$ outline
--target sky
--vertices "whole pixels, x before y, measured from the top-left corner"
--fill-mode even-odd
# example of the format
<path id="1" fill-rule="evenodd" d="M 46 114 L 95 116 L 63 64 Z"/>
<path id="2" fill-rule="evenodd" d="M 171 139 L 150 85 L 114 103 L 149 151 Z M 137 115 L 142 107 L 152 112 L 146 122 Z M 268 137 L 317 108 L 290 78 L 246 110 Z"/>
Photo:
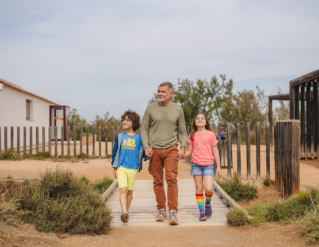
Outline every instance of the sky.
<path id="1" fill-rule="evenodd" d="M 136 110 L 142 116 L 148 103 L 160 82 L 169 81 L 176 85 L 178 79 L 206 79 L 223 74 L 234 80 L 234 91 L 254 89 L 258 85 L 268 95 L 276 94 L 279 86 L 285 94 L 289 90 L 289 81 L 319 68 L 319 34 L 317 30 L 319 25 L 319 0 L 270 0 L 266 1 L 254 0 L 168 0 L 155 1 L 145 0 L 120 0 L 114 1 L 104 0 L 76 1 L 62 0 L 49 1 L 37 0 L 0 0 L 0 77 L 59 104 L 76 108 L 81 116 L 91 121 L 107 112 L 118 119 L 126 109 Z"/>

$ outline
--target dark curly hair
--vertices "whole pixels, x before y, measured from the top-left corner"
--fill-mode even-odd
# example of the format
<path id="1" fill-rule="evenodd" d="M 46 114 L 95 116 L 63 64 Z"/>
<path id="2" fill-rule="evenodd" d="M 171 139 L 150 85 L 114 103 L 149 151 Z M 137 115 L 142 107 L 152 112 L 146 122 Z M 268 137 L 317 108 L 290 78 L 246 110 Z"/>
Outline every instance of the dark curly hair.
<path id="1" fill-rule="evenodd" d="M 128 119 L 132 121 L 133 130 L 136 131 L 140 128 L 140 117 L 136 112 L 129 110 L 125 112 L 121 117 L 121 121 L 124 121 L 128 116 Z"/>

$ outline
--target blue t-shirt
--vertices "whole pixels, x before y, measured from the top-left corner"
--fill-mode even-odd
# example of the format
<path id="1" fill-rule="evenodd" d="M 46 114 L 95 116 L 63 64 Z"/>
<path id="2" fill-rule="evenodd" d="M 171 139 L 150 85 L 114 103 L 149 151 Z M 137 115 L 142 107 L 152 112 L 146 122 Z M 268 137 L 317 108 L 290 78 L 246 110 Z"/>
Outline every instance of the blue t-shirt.
<path id="1" fill-rule="evenodd" d="M 138 169 L 139 159 L 139 150 L 142 146 L 141 135 L 137 133 L 134 136 L 128 135 L 124 132 L 122 133 L 121 144 L 121 148 L 119 158 L 119 165 L 117 166 L 122 166 L 126 168 L 133 169 Z"/>

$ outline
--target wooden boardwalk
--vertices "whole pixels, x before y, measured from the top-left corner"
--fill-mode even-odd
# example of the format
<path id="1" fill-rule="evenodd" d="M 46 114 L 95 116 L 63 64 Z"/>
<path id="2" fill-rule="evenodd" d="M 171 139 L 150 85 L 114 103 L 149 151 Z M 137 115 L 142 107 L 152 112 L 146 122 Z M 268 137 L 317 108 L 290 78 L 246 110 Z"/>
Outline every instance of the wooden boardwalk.
<path id="1" fill-rule="evenodd" d="M 119 190 L 118 188 L 108 200 L 108 204 L 112 209 L 114 217 L 112 226 L 148 226 L 169 227 L 168 217 L 165 222 L 156 222 L 155 219 L 157 212 L 155 196 L 153 190 L 153 180 L 136 180 L 134 187 L 134 191 L 132 204 L 130 208 L 130 218 L 128 223 L 123 224 L 120 219 L 121 211 L 119 200 Z M 177 215 L 179 222 L 178 227 L 187 226 L 223 226 L 227 225 L 226 214 L 229 210 L 218 197 L 215 193 L 212 199 L 212 209 L 213 213 L 211 218 L 203 222 L 198 220 L 199 214 L 195 196 L 195 186 L 193 180 L 178 180 L 179 192 L 179 210 Z M 166 182 L 165 183 L 165 191 L 167 191 Z"/>

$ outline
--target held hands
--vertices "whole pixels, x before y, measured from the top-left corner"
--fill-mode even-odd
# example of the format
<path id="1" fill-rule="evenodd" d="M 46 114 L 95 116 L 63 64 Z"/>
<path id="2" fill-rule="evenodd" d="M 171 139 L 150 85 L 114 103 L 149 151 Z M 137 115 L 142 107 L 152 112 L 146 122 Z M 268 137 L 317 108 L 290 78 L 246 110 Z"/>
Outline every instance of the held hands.
<path id="1" fill-rule="evenodd" d="M 115 168 L 113 168 L 113 175 L 116 180 L 117 178 L 117 169 Z"/>
<path id="2" fill-rule="evenodd" d="M 151 156 L 152 158 L 153 152 L 153 151 L 151 147 L 149 147 L 145 149 L 145 155 L 150 158 Z"/>
<path id="3" fill-rule="evenodd" d="M 182 147 L 179 151 L 178 155 L 180 160 L 181 159 L 184 157 L 185 153 L 185 149 L 183 148 Z"/>

